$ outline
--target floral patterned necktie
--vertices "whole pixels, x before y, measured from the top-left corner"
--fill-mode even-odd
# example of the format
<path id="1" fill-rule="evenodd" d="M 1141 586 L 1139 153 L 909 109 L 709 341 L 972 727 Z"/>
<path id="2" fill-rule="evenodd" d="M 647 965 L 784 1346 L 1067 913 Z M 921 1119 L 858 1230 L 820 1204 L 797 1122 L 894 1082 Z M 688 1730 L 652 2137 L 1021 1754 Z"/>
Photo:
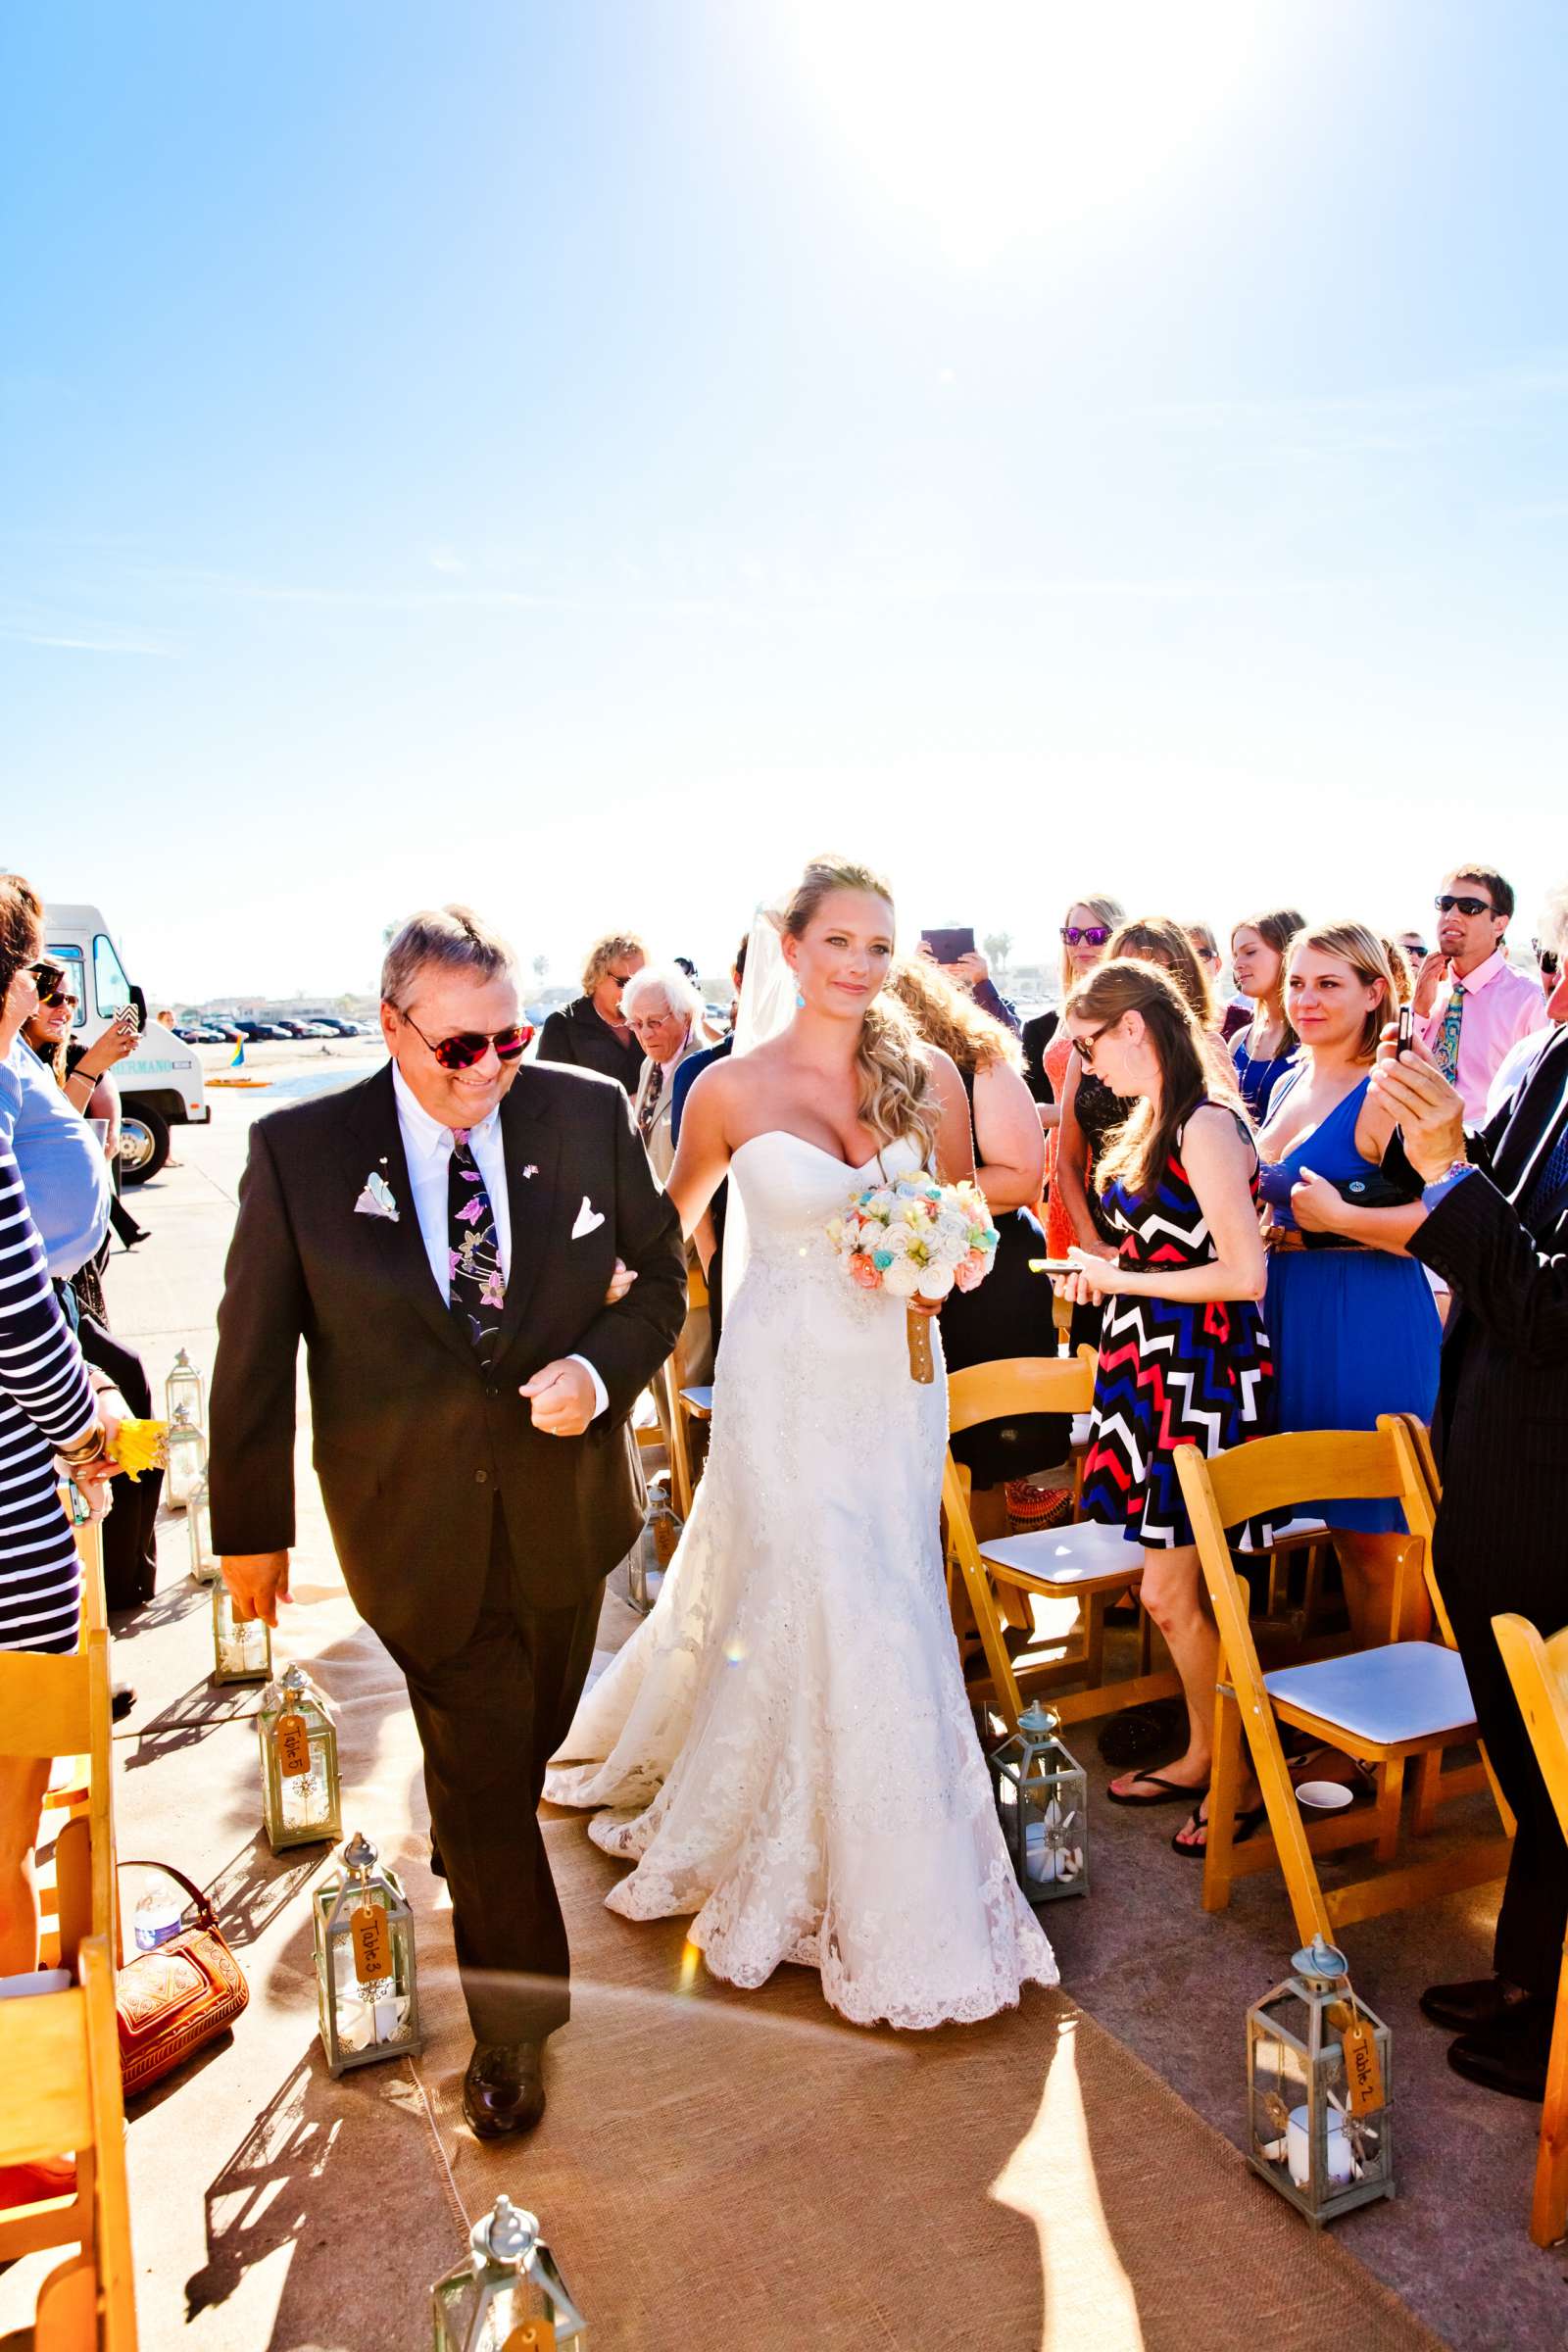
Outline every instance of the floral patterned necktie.
<path id="1" fill-rule="evenodd" d="M 1434 1044 L 1434 1054 L 1440 1069 L 1451 1085 L 1457 1085 L 1460 1035 L 1466 992 L 1456 979 L 1451 988 L 1441 1030 Z"/>
<path id="2" fill-rule="evenodd" d="M 484 1370 L 491 1367 L 505 1298 L 505 1286 L 497 1229 L 490 1200 L 471 1149 L 469 1130 L 455 1130 L 449 1169 L 449 1250 L 450 1304 L 471 1341 Z"/>

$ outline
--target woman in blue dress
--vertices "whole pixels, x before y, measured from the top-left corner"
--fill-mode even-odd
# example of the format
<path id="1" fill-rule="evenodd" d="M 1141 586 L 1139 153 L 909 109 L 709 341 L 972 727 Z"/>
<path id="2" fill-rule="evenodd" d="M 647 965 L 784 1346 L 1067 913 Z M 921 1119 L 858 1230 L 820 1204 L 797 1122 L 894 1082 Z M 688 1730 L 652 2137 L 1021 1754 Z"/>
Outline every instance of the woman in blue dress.
<path id="1" fill-rule="evenodd" d="M 1270 1207 L 1270 1271 L 1264 1317 L 1275 1350 L 1278 1425 L 1282 1431 L 1373 1428 L 1381 1414 L 1409 1412 L 1429 1420 L 1436 1400 L 1441 1323 L 1424 1268 L 1415 1258 L 1394 1253 L 1419 1219 L 1421 1206 L 1366 1206 L 1337 1188 L 1376 1180 L 1390 1123 L 1368 1088 L 1380 1032 L 1395 1001 L 1395 980 L 1379 939 L 1360 924 L 1298 930 L 1288 956 L 1285 1005 L 1301 1045 L 1295 1068 L 1274 1090 L 1259 1140 L 1261 1190 Z M 1356 1639 L 1368 1643 L 1388 1638 L 1387 1600 L 1379 1611 L 1375 1595 L 1389 1593 L 1397 1566 L 1405 1522 L 1396 1501 L 1327 1498 L 1301 1508 L 1333 1529 Z"/>
<path id="2" fill-rule="evenodd" d="M 1248 1027 L 1232 1040 L 1231 1052 L 1243 1100 L 1254 1123 L 1260 1126 L 1267 1120 L 1272 1093 L 1295 1063 L 1297 1041 L 1284 1005 L 1285 960 L 1293 938 L 1304 927 L 1304 918 L 1294 908 L 1278 908 L 1248 918 L 1234 926 L 1231 941 L 1232 968 L 1237 989 L 1253 1003 L 1253 1015 Z"/>

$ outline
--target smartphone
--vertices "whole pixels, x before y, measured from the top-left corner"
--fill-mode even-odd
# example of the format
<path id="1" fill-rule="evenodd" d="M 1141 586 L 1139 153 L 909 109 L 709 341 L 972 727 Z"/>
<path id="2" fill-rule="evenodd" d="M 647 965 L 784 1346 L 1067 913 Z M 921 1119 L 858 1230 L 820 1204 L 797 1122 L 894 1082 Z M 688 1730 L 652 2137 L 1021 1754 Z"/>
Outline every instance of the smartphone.
<path id="1" fill-rule="evenodd" d="M 1397 1017 L 1396 1051 L 1396 1058 L 1413 1047 L 1413 1022 L 1412 1007 L 1408 1002 L 1399 1006 Z"/>
<path id="2" fill-rule="evenodd" d="M 1083 1270 L 1073 1261 L 1049 1258 L 1039 1259 L 1032 1258 L 1028 1261 L 1028 1270 L 1032 1273 L 1053 1276 L 1067 1276 Z"/>
<path id="3" fill-rule="evenodd" d="M 139 1018 L 134 1004 L 127 1004 L 119 1007 L 114 1017 L 115 1024 L 122 1033 L 134 1036 L 139 1033 Z"/>
<path id="4" fill-rule="evenodd" d="M 923 943 L 930 948 L 934 959 L 941 965 L 951 965 L 977 952 L 974 927 L 949 927 L 924 930 L 921 935 Z"/>

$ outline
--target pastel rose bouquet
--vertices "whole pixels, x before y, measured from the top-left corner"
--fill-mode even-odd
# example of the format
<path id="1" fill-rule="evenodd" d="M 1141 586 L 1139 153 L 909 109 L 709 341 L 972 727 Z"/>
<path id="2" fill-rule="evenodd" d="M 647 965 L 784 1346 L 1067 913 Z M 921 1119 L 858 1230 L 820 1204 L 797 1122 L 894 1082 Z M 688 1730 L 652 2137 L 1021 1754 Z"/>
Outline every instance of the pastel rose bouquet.
<path id="1" fill-rule="evenodd" d="M 884 1290 L 898 1298 L 941 1300 L 954 1289 L 970 1292 L 986 1277 L 1000 1239 L 982 1192 L 971 1180 L 946 1186 L 923 1174 L 859 1190 L 826 1228 L 827 1239 L 839 1254 L 851 1282 L 866 1291 Z M 907 1318 L 911 1376 L 926 1383 L 935 1377 L 926 1319 L 911 1312 Z"/>

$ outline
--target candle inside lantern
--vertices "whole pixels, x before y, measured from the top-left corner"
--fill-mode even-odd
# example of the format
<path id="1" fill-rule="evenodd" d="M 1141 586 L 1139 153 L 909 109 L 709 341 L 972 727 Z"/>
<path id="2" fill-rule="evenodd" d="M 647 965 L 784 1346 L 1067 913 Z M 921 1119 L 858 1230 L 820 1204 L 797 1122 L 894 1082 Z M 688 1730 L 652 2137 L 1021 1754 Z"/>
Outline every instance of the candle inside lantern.
<path id="1" fill-rule="evenodd" d="M 337 2010 L 339 2038 L 344 2049 L 356 2052 L 396 2041 L 406 2034 L 410 2015 L 410 2000 L 397 1994 L 395 1981 L 389 1976 L 362 1983 L 357 1976 L 351 1936 L 334 1937 L 333 1972 Z"/>
<path id="2" fill-rule="evenodd" d="M 1310 2148 L 1307 2106 L 1303 2104 L 1292 2109 L 1288 2120 L 1286 2155 L 1291 2180 L 1298 2187 L 1306 2186 L 1310 2178 Z M 1327 2164 L 1330 2182 L 1335 2185 L 1349 2183 L 1354 2172 L 1353 2156 L 1343 2116 L 1335 2115 L 1330 2117 L 1327 2133 Z"/>
<path id="3" fill-rule="evenodd" d="M 1028 1878 L 1038 1884 L 1066 1884 L 1080 1875 L 1083 1869 L 1083 1851 L 1075 1809 L 1063 1809 L 1053 1799 L 1042 1816 L 1025 1824 L 1025 1870 Z"/>
<path id="4" fill-rule="evenodd" d="M 288 1830 L 301 1830 L 327 1819 L 328 1810 L 325 1784 L 313 1756 L 312 1770 L 305 1775 L 281 1778 L 279 1785 L 282 1824 Z"/>

